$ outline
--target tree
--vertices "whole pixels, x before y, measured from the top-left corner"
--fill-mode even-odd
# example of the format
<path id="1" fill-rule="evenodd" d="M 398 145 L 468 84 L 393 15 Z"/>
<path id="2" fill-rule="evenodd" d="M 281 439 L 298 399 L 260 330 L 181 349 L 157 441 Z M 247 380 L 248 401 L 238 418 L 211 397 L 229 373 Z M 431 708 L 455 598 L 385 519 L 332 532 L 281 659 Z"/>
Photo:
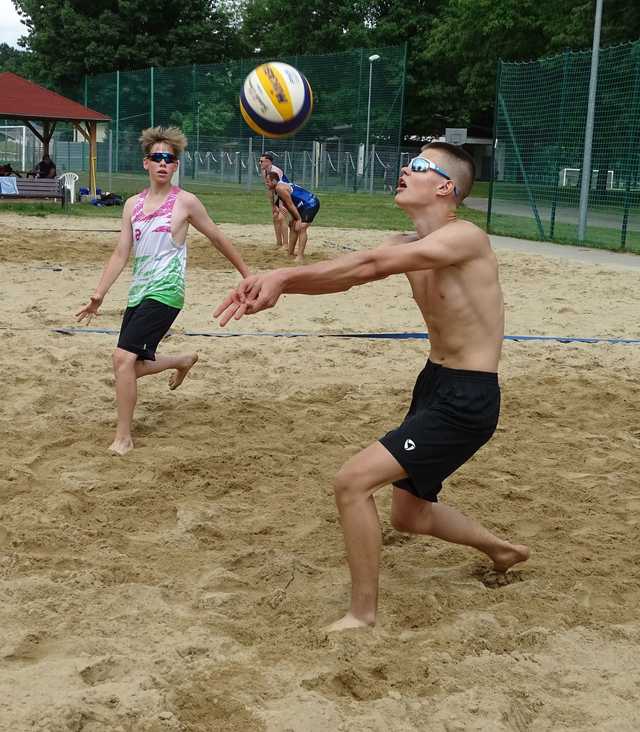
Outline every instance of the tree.
<path id="1" fill-rule="evenodd" d="M 448 126 L 469 126 L 489 136 L 492 126 L 497 59 L 519 61 L 557 53 L 567 48 L 590 48 L 595 0 L 464 0 L 415 0 L 411 3 L 394 0 L 308 0 L 304 3 L 276 0 L 144 0 L 13 0 L 29 30 L 21 45 L 29 52 L 0 51 L 0 65 L 7 68 L 20 68 L 29 78 L 75 94 L 82 76 L 114 71 L 215 63 L 239 58 L 274 59 L 315 54 L 337 53 L 365 47 L 398 46 L 408 41 L 405 111 L 405 135 L 439 134 Z M 640 3 L 629 0 L 605 0 L 601 43 L 606 46 L 640 37 Z M 350 103 L 348 94 L 337 88 L 332 99 L 326 94 L 309 125 L 320 119 L 319 115 Z M 225 116 L 221 111 L 200 109 L 201 119 L 216 120 L 215 130 L 224 128 Z M 183 94 L 179 83 L 167 82 L 167 93 Z M 142 74 L 140 84 L 141 94 L 149 86 Z"/>
<path id="2" fill-rule="evenodd" d="M 366 21 L 368 14 L 368 3 L 364 0 L 337 0 L 330 2 L 323 0 L 307 0 L 303 3 L 295 3 L 290 0 L 249 0 L 243 14 L 243 34 L 246 51 L 250 54 L 254 53 L 277 58 L 284 55 L 333 53 L 366 45 L 367 33 Z"/>
<path id="3" fill-rule="evenodd" d="M 5 43 L 0 43 L 0 72 L 10 71 L 24 76 L 26 66 L 28 62 L 27 53 L 12 47 Z"/>
<path id="4" fill-rule="evenodd" d="M 558 17 L 551 13 L 550 18 L 552 30 L 549 41 L 551 51 L 567 48 L 578 49 L 591 48 L 595 13 L 595 0 L 571 0 L 562 16 L 562 22 L 558 22 Z M 608 46 L 636 40 L 640 37 L 640 3 L 627 0 L 606 0 L 603 5 L 601 37 L 601 46 Z"/>
<path id="5" fill-rule="evenodd" d="M 222 3 L 209 0 L 103 0 L 87 3 L 77 0 L 13 0 L 28 29 L 27 35 L 21 42 L 33 55 L 37 62 L 32 78 L 51 84 L 62 91 L 76 88 L 83 75 L 154 66 L 172 66 L 193 63 L 208 63 L 236 56 L 239 51 L 238 33 L 228 7 Z"/>
<path id="6" fill-rule="evenodd" d="M 488 134 L 491 130 L 495 92 L 495 75 L 498 59 L 514 61 L 529 60 L 558 53 L 568 47 L 575 49 L 591 48 L 595 4 L 590 0 L 566 0 L 561 5 L 553 0 L 453 0 L 447 0 L 440 8 L 420 49 L 412 59 L 410 65 L 412 76 L 422 78 L 423 84 L 415 87 L 414 108 L 438 111 L 445 126 L 481 126 Z M 640 4 L 622 0 L 607 0 L 603 17 L 601 44 L 608 45 L 636 39 L 640 34 Z"/>
<path id="7" fill-rule="evenodd" d="M 442 127 L 442 111 L 438 104 L 425 105 L 425 94 L 438 77 L 433 73 L 432 64 L 424 59 L 424 52 L 430 41 L 430 34 L 434 24 L 446 5 L 448 0 L 417 0 L 412 3 L 402 3 L 395 0 L 377 0 L 371 10 L 370 44 L 376 46 L 408 44 L 407 57 L 404 121 L 404 136 L 423 136 L 439 132 Z"/>

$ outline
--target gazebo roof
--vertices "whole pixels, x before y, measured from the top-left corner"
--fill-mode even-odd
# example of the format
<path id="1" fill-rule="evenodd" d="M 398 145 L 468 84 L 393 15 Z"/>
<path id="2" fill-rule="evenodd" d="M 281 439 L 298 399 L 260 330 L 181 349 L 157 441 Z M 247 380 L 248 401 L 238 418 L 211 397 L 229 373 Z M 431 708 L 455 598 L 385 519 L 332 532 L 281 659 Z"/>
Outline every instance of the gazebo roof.
<path id="1" fill-rule="evenodd" d="M 63 121 L 79 122 L 84 121 L 108 122 L 111 118 L 45 88 L 11 72 L 2 72 L 0 76 L 0 118 L 13 119 Z"/>

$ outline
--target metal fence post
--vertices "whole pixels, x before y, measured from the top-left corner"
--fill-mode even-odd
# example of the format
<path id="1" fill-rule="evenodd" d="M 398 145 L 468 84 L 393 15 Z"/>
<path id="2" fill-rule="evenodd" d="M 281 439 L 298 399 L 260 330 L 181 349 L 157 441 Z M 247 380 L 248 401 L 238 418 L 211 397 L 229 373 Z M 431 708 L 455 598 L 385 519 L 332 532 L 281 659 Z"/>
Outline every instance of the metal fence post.
<path id="1" fill-rule="evenodd" d="M 561 143 L 562 141 L 565 112 L 567 86 L 568 68 L 568 64 L 570 57 L 569 51 L 563 52 L 563 72 L 562 79 L 561 96 L 559 112 L 558 129 L 559 147 L 562 147 Z M 557 203 L 559 194 L 559 168 L 555 175 L 555 183 L 550 218 L 550 226 L 549 235 L 552 240 L 555 232 L 555 224 Z"/>
<path id="2" fill-rule="evenodd" d="M 153 65 L 150 69 L 150 126 L 153 127 L 155 126 L 155 108 L 154 99 L 155 93 L 154 88 L 155 84 L 154 71 Z"/>
<path id="3" fill-rule="evenodd" d="M 603 0 L 596 0 L 596 7 L 594 27 L 587 113 L 585 128 L 584 149 L 581 179 L 578 232 L 578 241 L 583 242 L 586 236 L 587 220 L 587 213 L 592 174 L 591 166 L 596 94 L 597 89 L 600 36 Z"/>
<path id="4" fill-rule="evenodd" d="M 109 136 L 108 143 L 108 180 L 109 190 L 112 191 L 112 131 L 110 127 L 108 135 Z"/>
<path id="5" fill-rule="evenodd" d="M 120 72 L 118 69 L 116 72 L 116 117 L 115 140 L 115 170 L 117 174 L 119 171 L 119 129 L 120 107 Z"/>
<path id="6" fill-rule="evenodd" d="M 626 240 L 627 236 L 629 215 L 631 203 L 631 179 L 637 173 L 638 167 L 638 156 L 635 150 L 634 142 L 637 138 L 637 132 L 640 125 L 640 46 L 634 47 L 635 67 L 634 81 L 632 95 L 629 101 L 629 108 L 633 110 L 632 117 L 633 122 L 630 123 L 627 147 L 627 172 L 623 202 L 623 217 L 621 229 L 621 249 L 626 249 Z"/>
<path id="7" fill-rule="evenodd" d="M 372 145 L 371 150 L 370 168 L 369 175 L 369 193 L 372 194 L 374 186 L 375 158 L 375 145 Z"/>
<path id="8" fill-rule="evenodd" d="M 500 96 L 500 90 L 502 62 L 499 58 L 497 62 L 496 79 L 496 92 L 494 108 L 493 137 L 489 192 L 487 206 L 486 231 L 490 234 L 494 184 L 494 180 L 496 176 L 496 160 L 497 138 L 497 124 L 499 111 L 498 104 L 498 100 Z"/>

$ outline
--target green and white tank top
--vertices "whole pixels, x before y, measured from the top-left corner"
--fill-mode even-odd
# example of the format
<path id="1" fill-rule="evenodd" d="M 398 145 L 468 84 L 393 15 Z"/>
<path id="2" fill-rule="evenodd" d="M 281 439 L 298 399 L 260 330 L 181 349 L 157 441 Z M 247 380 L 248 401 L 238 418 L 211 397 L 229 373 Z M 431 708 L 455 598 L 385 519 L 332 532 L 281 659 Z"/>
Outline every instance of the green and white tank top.
<path id="1" fill-rule="evenodd" d="M 134 250 L 133 277 L 128 298 L 128 307 L 137 306 L 144 298 L 150 298 L 180 310 L 184 305 L 187 243 L 179 244 L 174 241 L 171 234 L 172 211 L 180 188 L 173 186 L 160 208 L 149 214 L 144 214 L 143 206 L 150 189 L 145 189 L 138 197 L 131 216 Z"/>

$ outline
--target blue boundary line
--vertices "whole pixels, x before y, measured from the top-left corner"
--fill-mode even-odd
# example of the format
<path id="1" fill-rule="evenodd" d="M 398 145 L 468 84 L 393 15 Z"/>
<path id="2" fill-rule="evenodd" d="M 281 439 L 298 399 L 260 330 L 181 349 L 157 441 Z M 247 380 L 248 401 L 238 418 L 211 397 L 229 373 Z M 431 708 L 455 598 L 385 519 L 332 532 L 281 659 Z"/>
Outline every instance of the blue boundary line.
<path id="1" fill-rule="evenodd" d="M 422 332 L 352 333 L 324 333 L 302 332 L 195 332 L 174 333 L 192 337 L 211 337 L 218 338 L 247 336 L 252 337 L 276 337 L 286 338 L 309 337 L 334 338 L 385 339 L 398 340 L 428 340 L 428 334 Z M 614 344 L 640 345 L 640 339 L 550 336 L 512 335 L 506 335 L 503 340 L 520 342 L 535 341 L 553 341 L 563 343 L 584 343 L 595 344 L 599 343 Z M 102 334 L 117 335 L 119 330 L 96 328 L 53 328 L 52 332 L 65 335 L 86 334 Z"/>

